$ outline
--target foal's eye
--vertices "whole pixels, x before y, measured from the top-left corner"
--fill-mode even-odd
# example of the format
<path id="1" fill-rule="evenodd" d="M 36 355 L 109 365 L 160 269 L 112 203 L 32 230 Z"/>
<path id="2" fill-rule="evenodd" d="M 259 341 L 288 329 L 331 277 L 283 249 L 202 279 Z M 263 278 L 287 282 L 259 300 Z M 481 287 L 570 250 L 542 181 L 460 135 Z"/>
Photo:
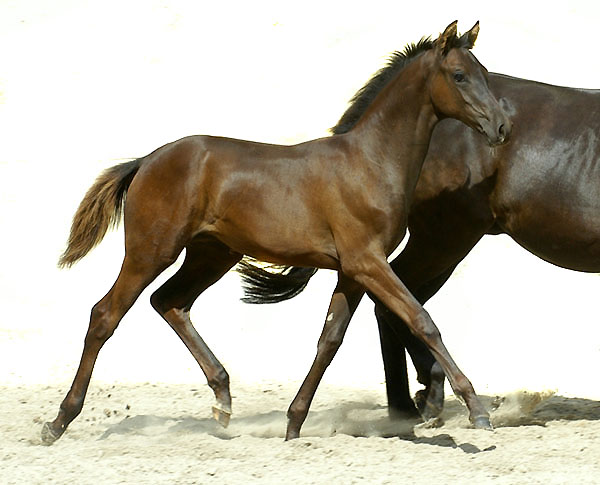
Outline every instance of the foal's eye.
<path id="1" fill-rule="evenodd" d="M 465 76 L 462 71 L 458 71 L 454 73 L 453 77 L 455 81 L 455 82 L 460 83 L 464 82 L 466 80 Z"/>

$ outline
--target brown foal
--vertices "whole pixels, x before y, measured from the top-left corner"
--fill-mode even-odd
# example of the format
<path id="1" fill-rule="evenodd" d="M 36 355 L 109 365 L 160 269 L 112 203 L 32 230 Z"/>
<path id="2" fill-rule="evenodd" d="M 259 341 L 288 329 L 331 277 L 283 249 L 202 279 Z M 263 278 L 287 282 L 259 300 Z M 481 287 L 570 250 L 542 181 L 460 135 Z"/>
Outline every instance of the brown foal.
<path id="1" fill-rule="evenodd" d="M 503 143 L 510 131 L 510 122 L 489 89 L 486 70 L 470 52 L 479 31 L 478 24 L 459 38 L 455 21 L 434 41 L 424 40 L 407 51 L 405 67 L 389 82 L 350 132 L 287 147 L 209 136 L 191 136 L 163 146 L 146 157 L 115 166 L 103 173 L 89 190 L 75 214 L 67 248 L 59 265 L 72 266 L 102 239 L 107 229 L 124 215 L 125 235 L 125 256 L 119 276 L 110 291 L 93 308 L 79 369 L 54 421 L 45 425 L 41 436 L 49 444 L 61 436 L 70 422 L 80 413 L 98 352 L 142 291 L 186 249 L 182 267 L 150 297 L 153 306 L 181 338 L 199 364 L 216 396 L 214 416 L 226 425 L 232 409 L 228 374 L 195 330 L 190 319 L 190 310 L 197 297 L 246 255 L 274 263 L 335 269 L 339 279 L 332 297 L 314 363 L 288 411 L 287 440 L 298 436 L 319 382 L 340 345 L 349 322 L 366 289 L 400 317 L 429 348 L 442 366 L 456 394 L 465 400 L 475 427 L 490 427 L 489 416 L 470 383 L 449 355 L 431 318 L 393 272 L 386 259 L 405 235 L 408 210 L 435 124 L 444 117 L 457 118 L 488 137 L 489 144 Z"/>

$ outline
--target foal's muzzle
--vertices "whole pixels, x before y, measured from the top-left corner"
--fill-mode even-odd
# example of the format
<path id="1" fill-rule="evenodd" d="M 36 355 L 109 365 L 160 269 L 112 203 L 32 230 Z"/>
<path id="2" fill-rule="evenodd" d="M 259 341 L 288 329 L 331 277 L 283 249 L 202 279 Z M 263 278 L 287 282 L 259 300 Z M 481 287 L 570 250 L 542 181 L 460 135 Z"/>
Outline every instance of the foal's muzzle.
<path id="1" fill-rule="evenodd" d="M 509 139 L 512 128 L 512 122 L 507 118 L 505 117 L 502 119 L 492 121 L 486 120 L 481 124 L 481 133 L 487 137 L 490 146 L 495 146 L 503 144 Z"/>

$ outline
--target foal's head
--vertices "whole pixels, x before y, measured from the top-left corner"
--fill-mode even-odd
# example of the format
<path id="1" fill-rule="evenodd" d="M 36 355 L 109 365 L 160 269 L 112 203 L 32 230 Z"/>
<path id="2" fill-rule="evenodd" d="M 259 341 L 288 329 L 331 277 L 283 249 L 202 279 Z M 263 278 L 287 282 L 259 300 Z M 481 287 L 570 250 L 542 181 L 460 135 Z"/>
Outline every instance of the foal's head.
<path id="1" fill-rule="evenodd" d="M 460 37 L 457 37 L 457 21 L 449 25 L 433 44 L 431 51 L 427 53 L 431 58 L 431 73 L 429 77 L 429 88 L 431 101 L 438 117 L 450 117 L 458 119 L 486 136 L 490 145 L 502 144 L 508 137 L 511 130 L 511 122 L 488 87 L 487 71 L 469 50 L 473 47 L 479 31 L 479 23 Z"/>

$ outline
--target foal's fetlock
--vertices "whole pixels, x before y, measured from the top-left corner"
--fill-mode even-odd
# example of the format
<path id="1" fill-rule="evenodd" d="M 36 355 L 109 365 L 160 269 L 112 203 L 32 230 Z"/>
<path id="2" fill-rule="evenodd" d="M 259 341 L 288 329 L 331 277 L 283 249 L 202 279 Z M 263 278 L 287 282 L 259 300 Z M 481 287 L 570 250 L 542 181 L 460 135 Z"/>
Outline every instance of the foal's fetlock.
<path id="1" fill-rule="evenodd" d="M 210 380 L 209 381 L 209 385 L 213 390 L 216 399 L 215 404 L 212 408 L 212 415 L 215 420 L 224 427 L 228 426 L 232 412 L 230 388 L 229 385 L 229 377 L 226 371 L 223 370 L 218 376 Z"/>

